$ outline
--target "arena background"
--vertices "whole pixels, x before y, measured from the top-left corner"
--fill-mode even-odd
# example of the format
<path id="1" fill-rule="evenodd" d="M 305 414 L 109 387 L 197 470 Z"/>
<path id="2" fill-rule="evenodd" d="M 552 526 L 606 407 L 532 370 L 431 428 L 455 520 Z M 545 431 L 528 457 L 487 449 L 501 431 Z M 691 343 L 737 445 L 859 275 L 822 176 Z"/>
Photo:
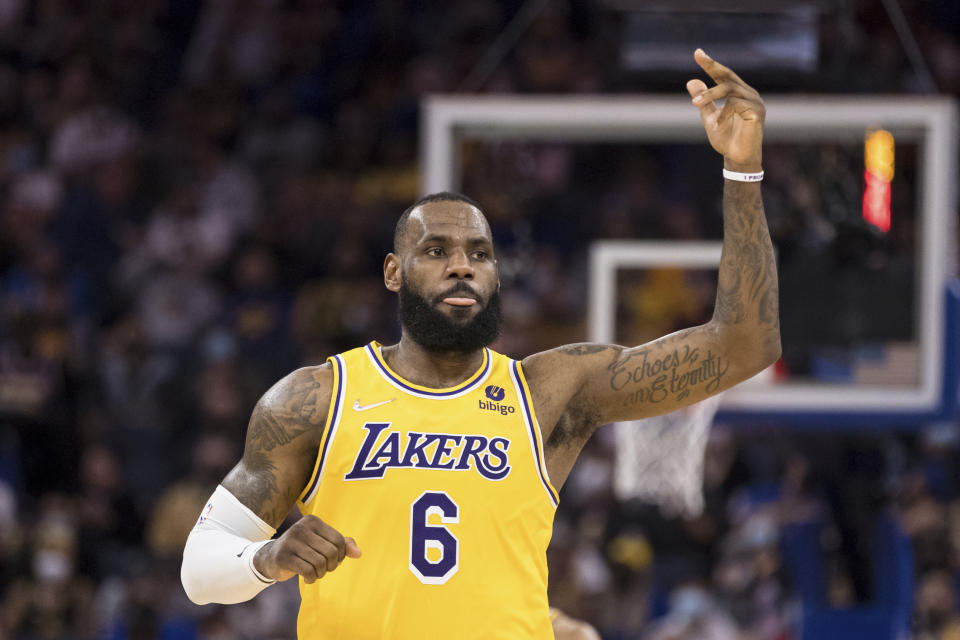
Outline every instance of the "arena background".
<path id="1" fill-rule="evenodd" d="M 764 95 L 841 93 L 869 103 L 881 95 L 957 96 L 960 91 L 960 4 L 947 0 L 794 0 L 778 3 L 515 0 L 389 1 L 260 0 L 93 2 L 2 0 L 0 4 L 0 638 L 293 638 L 298 595 L 292 582 L 270 588 L 246 605 L 197 607 L 187 602 L 177 575 L 184 539 L 215 484 L 240 456 L 247 417 L 258 396 L 283 373 L 374 338 L 387 342 L 398 337 L 395 304 L 379 276 L 396 217 L 419 193 L 422 103 L 430 94 L 682 95 L 696 45 L 733 67 Z M 598 627 L 605 639 L 959 638 L 960 422 L 948 409 L 923 418 L 845 421 L 842 416 L 814 424 L 730 415 L 714 424 L 704 466 L 705 512 L 693 520 L 666 516 L 655 506 L 615 498 L 612 487 L 615 438 L 606 428 L 588 445 L 564 490 L 549 555 L 552 603 Z M 515 356 L 586 337 L 590 242 L 609 239 L 694 240 L 719 239 L 720 160 L 703 144 L 468 141 L 459 150 L 462 189 L 486 207 L 502 250 L 507 324 L 498 349 Z M 919 144 L 897 143 L 890 231 L 882 232 L 863 220 L 863 138 L 820 144 L 767 146 L 765 200 L 781 272 L 784 357 L 775 370 L 778 381 L 895 385 L 916 377 L 918 240 Z M 711 271 L 622 273 L 618 283 L 617 339 L 641 341 L 704 319 L 714 294 Z M 949 241 L 956 253 L 956 202 Z M 944 406 L 956 405 L 955 376 Z M 837 305 L 817 314 L 810 300 Z"/>

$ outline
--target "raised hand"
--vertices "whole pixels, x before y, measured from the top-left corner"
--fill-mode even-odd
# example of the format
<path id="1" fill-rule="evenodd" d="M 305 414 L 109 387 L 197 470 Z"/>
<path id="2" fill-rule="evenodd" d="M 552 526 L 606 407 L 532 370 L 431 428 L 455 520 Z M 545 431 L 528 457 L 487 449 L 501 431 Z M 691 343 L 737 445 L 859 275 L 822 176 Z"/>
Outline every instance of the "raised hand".
<path id="1" fill-rule="evenodd" d="M 351 538 L 342 536 L 339 532 L 315 516 L 307 514 L 288 529 L 281 537 L 259 549 L 254 559 L 254 563 L 258 571 L 268 578 L 280 581 L 286 580 L 296 575 L 301 575 L 306 583 L 312 583 L 338 567 L 346 557 L 357 558 L 361 557 L 361 552 L 355 541 Z"/>
<path id="2" fill-rule="evenodd" d="M 695 106 L 699 108 L 700 115 L 712 147 L 724 156 L 726 168 L 733 171 L 756 172 L 761 171 L 761 148 L 765 109 L 763 101 L 757 91 L 748 85 L 732 70 L 709 57 L 702 49 L 697 49 L 694 55 L 696 61 L 717 84 L 710 89 L 702 80 L 694 79 L 687 82 L 686 87 Z M 715 103 L 720 100 L 724 100 L 722 107 Z"/>

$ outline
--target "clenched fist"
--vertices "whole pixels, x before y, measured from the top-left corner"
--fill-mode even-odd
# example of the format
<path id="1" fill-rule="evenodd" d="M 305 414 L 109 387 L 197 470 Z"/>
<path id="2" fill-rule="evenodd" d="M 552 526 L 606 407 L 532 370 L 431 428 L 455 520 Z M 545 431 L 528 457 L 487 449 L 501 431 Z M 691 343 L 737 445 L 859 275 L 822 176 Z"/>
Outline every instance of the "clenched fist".
<path id="1" fill-rule="evenodd" d="M 361 550 L 352 538 L 343 536 L 336 530 L 315 516 L 306 515 L 293 525 L 276 540 L 260 548 L 254 558 L 254 565 L 259 572 L 270 579 L 283 581 L 300 574 L 306 583 L 312 583 L 338 567 L 345 557 L 357 558 L 361 557 Z"/>

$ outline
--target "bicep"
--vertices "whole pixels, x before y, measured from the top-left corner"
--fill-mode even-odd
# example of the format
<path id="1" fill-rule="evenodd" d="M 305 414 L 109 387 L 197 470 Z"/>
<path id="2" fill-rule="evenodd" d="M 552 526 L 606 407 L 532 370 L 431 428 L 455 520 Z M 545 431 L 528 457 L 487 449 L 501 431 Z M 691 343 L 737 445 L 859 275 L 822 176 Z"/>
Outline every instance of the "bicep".
<path id="1" fill-rule="evenodd" d="M 282 522 L 305 487 L 313 468 L 329 402 L 330 380 L 325 381 L 322 372 L 300 370 L 292 374 L 277 384 L 260 399 L 249 421 L 243 457 L 222 482 L 223 486 L 263 520 L 275 528 Z"/>

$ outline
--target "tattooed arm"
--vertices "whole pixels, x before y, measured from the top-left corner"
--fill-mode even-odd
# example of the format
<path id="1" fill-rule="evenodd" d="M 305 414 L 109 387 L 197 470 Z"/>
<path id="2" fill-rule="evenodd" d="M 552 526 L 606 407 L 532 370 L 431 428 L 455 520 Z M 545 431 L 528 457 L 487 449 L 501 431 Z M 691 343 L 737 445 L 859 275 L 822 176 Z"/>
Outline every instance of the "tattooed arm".
<path id="1" fill-rule="evenodd" d="M 353 540 L 344 536 L 312 514 L 304 516 L 276 539 L 272 537 L 304 488 L 314 465 L 329 406 L 333 373 L 329 365 L 300 369 L 283 378 L 260 399 L 249 422 L 244 457 L 214 492 L 186 541 L 181 568 L 181 580 L 187 596 L 197 604 L 217 603 L 231 604 L 248 600 L 275 581 L 285 580 L 299 574 L 309 583 L 336 569 L 346 556 L 358 558 L 361 552 Z"/>
<path id="2" fill-rule="evenodd" d="M 259 400 L 249 423 L 244 454 L 239 464 L 228 475 L 221 485 L 274 529 L 282 522 L 304 489 L 314 466 L 329 407 L 333 377 L 330 364 L 299 369 L 277 383 Z M 285 580 L 299 574 L 309 583 L 336 569 L 346 556 L 358 558 L 361 553 L 355 542 L 315 516 L 307 514 L 279 538 L 258 549 L 253 559 L 254 566 L 265 577 L 276 580 Z"/>
<path id="3" fill-rule="evenodd" d="M 669 412 L 696 402 L 731 387 L 771 365 L 780 355 L 777 277 L 774 256 L 765 219 L 759 184 L 726 180 L 723 201 L 724 237 L 714 314 L 709 323 L 689 328 L 637 347 L 589 344 L 570 345 L 531 356 L 523 361 L 546 444 L 548 470 L 555 484 L 561 484 L 586 440 L 597 426 L 615 421 L 637 419 Z M 718 84 L 709 90 L 701 80 L 691 80 L 686 86 L 700 115 L 712 147 L 723 155 L 727 170 L 758 173 L 761 169 L 761 142 L 765 109 L 759 95 L 733 72 L 698 50 L 694 57 L 700 65 Z M 722 108 L 714 102 L 724 98 Z"/>
<path id="4" fill-rule="evenodd" d="M 313 469 L 328 410 L 332 385 L 332 371 L 329 364 L 299 369 L 277 382 L 258 402 L 249 421 L 243 457 L 221 484 L 263 520 L 275 528 L 283 521 L 304 488 Z"/>

